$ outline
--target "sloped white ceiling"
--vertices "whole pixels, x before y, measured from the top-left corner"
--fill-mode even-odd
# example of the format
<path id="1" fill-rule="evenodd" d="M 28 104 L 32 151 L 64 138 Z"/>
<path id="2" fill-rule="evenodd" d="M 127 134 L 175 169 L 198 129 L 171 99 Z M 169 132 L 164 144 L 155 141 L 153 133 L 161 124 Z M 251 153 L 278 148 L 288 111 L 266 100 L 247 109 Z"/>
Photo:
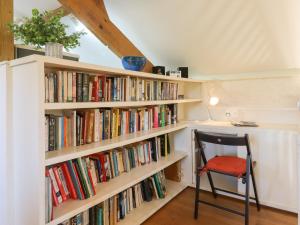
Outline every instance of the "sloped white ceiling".
<path id="1" fill-rule="evenodd" d="M 190 0 L 186 1 L 180 0 L 153 0 L 149 1 L 141 0 L 106 0 L 105 3 L 111 19 L 146 56 L 156 65 L 166 65 L 172 67 L 189 66 L 192 74 L 229 73 L 235 73 L 300 67 L 300 0 Z M 17 12 L 23 12 L 34 7 L 52 9 L 60 5 L 54 0 L 15 0 L 15 8 Z M 94 51 L 89 52 L 92 59 Z M 79 51 L 85 51 L 84 47 Z"/>

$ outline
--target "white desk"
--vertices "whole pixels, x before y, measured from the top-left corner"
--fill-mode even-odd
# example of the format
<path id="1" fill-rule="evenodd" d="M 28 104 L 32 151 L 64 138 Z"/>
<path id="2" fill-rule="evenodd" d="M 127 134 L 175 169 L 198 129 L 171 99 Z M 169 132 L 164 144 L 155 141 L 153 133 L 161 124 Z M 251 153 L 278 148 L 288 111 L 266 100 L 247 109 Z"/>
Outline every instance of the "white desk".
<path id="1" fill-rule="evenodd" d="M 174 141 L 177 149 L 184 145 L 188 152 L 189 156 L 183 163 L 183 178 L 189 185 L 194 186 L 194 175 L 193 173 L 195 164 L 194 159 L 195 149 L 193 140 L 193 130 L 196 129 L 209 132 L 230 133 L 241 135 L 247 133 L 249 134 L 253 160 L 257 161 L 257 165 L 255 169 L 258 191 L 261 202 L 265 205 L 293 212 L 298 212 L 298 175 L 297 160 L 300 154 L 297 153 L 300 145 L 300 137 L 299 140 L 299 146 L 297 141 L 299 134 L 299 126 L 293 125 L 259 124 L 259 127 L 237 127 L 233 126 L 228 122 L 217 122 L 213 121 L 203 122 L 200 121 L 196 122 L 189 122 L 188 128 L 183 132 L 178 132 Z M 240 183 L 236 183 L 236 190 L 243 193 L 244 189 L 244 185 Z M 244 156 L 244 150 L 238 147 L 237 154 L 240 158 Z M 204 183 L 202 188 L 208 188 Z"/>

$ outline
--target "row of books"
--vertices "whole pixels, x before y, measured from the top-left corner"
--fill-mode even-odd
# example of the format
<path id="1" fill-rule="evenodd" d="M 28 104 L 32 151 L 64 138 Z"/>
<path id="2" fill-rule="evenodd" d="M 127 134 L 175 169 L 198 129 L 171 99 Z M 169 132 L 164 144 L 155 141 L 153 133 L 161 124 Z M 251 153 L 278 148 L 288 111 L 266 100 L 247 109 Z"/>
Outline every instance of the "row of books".
<path id="1" fill-rule="evenodd" d="M 81 73 L 69 71 L 58 71 L 45 74 L 45 101 L 50 103 L 59 102 L 88 102 L 111 101 L 136 101 L 159 100 L 175 100 L 178 96 L 178 83 L 169 82 L 165 81 L 144 79 L 136 77 L 116 77 L 101 75 L 94 75 L 86 73 Z"/>
<path id="2" fill-rule="evenodd" d="M 65 201 L 69 199 L 77 199 L 81 200 L 86 199 L 96 194 L 96 187 L 97 183 L 106 182 L 115 177 L 120 176 L 123 172 L 128 172 L 135 168 L 157 160 L 170 154 L 170 145 L 168 135 L 166 134 L 148 140 L 116 149 L 106 152 L 94 154 L 89 156 L 72 160 L 46 168 L 46 217 L 47 221 L 50 221 L 52 216 L 53 206 L 57 206 Z"/>
<path id="3" fill-rule="evenodd" d="M 140 131 L 147 131 L 153 128 L 163 127 L 172 124 L 176 124 L 177 120 L 177 107 L 176 103 L 171 105 L 164 105 L 140 108 L 121 109 L 117 108 L 109 109 L 95 109 L 71 111 L 67 110 L 55 115 L 53 114 L 49 114 L 45 116 L 45 151 L 51 151 L 63 148 L 88 144 L 94 142 L 98 142 L 102 140 L 114 138 L 119 136 Z"/>
<path id="4" fill-rule="evenodd" d="M 167 193 L 166 184 L 166 180 L 163 171 L 160 172 L 152 176 L 120 193 L 89 209 L 84 212 L 77 215 L 73 217 L 69 220 L 67 220 L 60 224 L 61 225 L 116 225 L 120 220 L 125 219 L 127 214 L 131 213 L 134 209 L 138 208 L 144 204 L 144 202 L 149 202 L 155 199 L 160 199 L 165 197 Z"/>

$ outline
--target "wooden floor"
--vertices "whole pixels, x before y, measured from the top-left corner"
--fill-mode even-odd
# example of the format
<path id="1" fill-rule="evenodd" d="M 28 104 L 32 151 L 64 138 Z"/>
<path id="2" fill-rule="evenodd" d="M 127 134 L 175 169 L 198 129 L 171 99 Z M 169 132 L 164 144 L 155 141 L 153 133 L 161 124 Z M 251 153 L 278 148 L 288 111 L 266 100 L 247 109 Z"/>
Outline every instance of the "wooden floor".
<path id="1" fill-rule="evenodd" d="M 190 188 L 187 188 L 179 195 L 168 204 L 146 221 L 143 225 L 243 225 L 244 223 L 243 217 L 226 212 L 206 205 L 200 204 L 199 211 L 199 216 L 198 220 L 193 220 L 194 200 L 194 189 Z M 255 206 L 251 204 L 250 215 L 250 225 L 297 225 L 297 215 L 276 210 L 265 207 L 262 208 L 260 212 L 257 212 Z M 215 200 L 210 193 L 202 192 L 200 198 L 228 206 L 234 209 L 243 210 L 243 202 L 220 196 Z"/>

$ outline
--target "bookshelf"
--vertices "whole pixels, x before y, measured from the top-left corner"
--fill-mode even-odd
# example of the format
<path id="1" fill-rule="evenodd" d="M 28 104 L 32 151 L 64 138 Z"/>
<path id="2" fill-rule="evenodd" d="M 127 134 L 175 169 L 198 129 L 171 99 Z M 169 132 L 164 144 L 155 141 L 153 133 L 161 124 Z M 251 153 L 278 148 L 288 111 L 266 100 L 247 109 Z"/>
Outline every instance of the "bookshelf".
<path id="1" fill-rule="evenodd" d="M 181 183 L 172 181 L 171 180 L 167 180 L 167 185 L 168 195 L 163 199 L 157 200 L 153 200 L 153 202 L 147 202 L 145 203 L 140 207 L 131 213 L 127 215 L 125 219 L 119 222 L 120 225 L 130 225 L 134 224 L 138 225 L 141 224 L 149 218 L 156 212 L 160 209 L 187 187 L 187 186 Z"/>
<path id="2" fill-rule="evenodd" d="M 7 98 L 11 100 L 11 104 L 9 108 L 10 118 L 6 126 L 11 128 L 7 139 L 11 147 L 11 153 L 7 158 L 13 178 L 8 185 L 13 185 L 13 207 L 14 215 L 10 224 L 37 225 L 55 225 L 95 205 L 132 186 L 175 163 L 185 159 L 187 149 L 179 149 L 172 139 L 172 135 L 188 126 L 185 120 L 189 120 L 189 108 L 194 109 L 201 106 L 201 101 L 198 97 L 201 90 L 201 81 L 183 78 L 172 77 L 110 68 L 48 57 L 34 55 L 11 61 L 5 64 L 7 69 L 6 76 L 9 77 L 7 83 L 10 89 L 7 93 Z M 69 200 L 54 208 L 54 219 L 50 222 L 45 224 L 45 170 L 47 166 L 105 151 L 146 140 L 164 134 L 170 134 L 172 151 L 169 156 L 122 174 L 106 183 L 100 183 L 96 186 L 97 194 L 85 200 Z M 163 105 L 166 104 L 178 104 L 178 109 L 177 113 L 178 123 L 144 131 L 140 131 L 89 144 L 65 148 L 45 153 L 46 138 L 44 117 L 47 112 L 60 112 L 64 110 L 103 108 L 133 107 Z M 112 102 L 83 102 L 61 103 L 45 103 L 45 86 L 44 77 L 46 71 L 65 70 L 122 76 L 137 77 L 155 80 L 178 82 L 179 86 L 179 94 L 184 95 L 184 99 L 172 100 L 142 101 Z M 168 195 L 163 199 L 154 200 L 136 209 L 128 216 L 117 224 L 140 224 L 173 198 L 186 187 L 184 182 L 167 180 L 167 187 Z"/>
<path id="3" fill-rule="evenodd" d="M 115 138 L 104 140 L 100 142 L 96 143 L 88 144 L 80 146 L 72 147 L 54 151 L 50 151 L 46 153 L 46 157 L 45 164 L 46 166 L 77 158 L 108 150 L 116 148 L 141 141 L 157 136 L 177 131 L 185 128 L 188 126 L 184 121 L 175 125 L 169 125 L 165 127 L 153 129 L 149 131 L 142 131 L 126 135 L 123 135 Z"/>
<path id="4" fill-rule="evenodd" d="M 173 104 L 194 103 L 201 102 L 201 99 L 181 99 L 177 100 L 167 100 L 147 101 L 143 101 L 113 102 L 101 102 L 73 103 L 45 103 L 45 110 L 55 110 L 62 109 L 60 110 L 67 109 L 74 109 L 81 108 L 79 109 L 98 108 L 112 108 L 117 107 L 115 108 L 122 107 L 136 107 L 143 106 L 162 105 Z"/>
<path id="5" fill-rule="evenodd" d="M 92 206 L 96 205 L 126 189 L 154 174 L 176 162 L 186 157 L 186 153 L 179 151 L 167 157 L 156 162 L 151 163 L 148 165 L 142 166 L 134 169 L 129 173 L 125 173 L 120 176 L 115 178 L 108 182 L 104 183 L 100 183 L 96 188 L 96 195 L 88 199 L 80 201 L 76 200 L 69 200 L 64 203 L 58 207 L 54 208 L 54 220 L 46 225 L 51 225 L 58 224 L 63 221 L 74 216 L 79 213 L 86 210 Z"/>

